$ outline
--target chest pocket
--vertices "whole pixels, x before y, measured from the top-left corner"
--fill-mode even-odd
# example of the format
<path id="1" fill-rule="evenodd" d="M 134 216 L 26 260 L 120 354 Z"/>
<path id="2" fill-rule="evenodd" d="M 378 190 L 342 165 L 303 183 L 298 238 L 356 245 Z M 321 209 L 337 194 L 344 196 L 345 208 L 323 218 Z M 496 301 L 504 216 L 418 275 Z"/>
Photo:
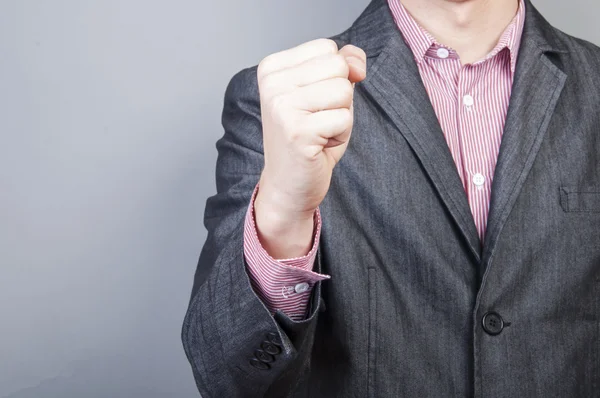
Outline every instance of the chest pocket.
<path id="1" fill-rule="evenodd" d="M 600 187 L 563 187 L 560 188 L 560 202 L 561 206 L 565 212 L 600 212 Z"/>

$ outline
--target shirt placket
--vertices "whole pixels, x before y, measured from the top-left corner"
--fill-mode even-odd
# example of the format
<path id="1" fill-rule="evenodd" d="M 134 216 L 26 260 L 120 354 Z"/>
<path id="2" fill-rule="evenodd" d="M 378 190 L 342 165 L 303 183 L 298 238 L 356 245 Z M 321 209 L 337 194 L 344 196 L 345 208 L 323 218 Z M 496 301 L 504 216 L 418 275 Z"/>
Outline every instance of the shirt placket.
<path id="1" fill-rule="evenodd" d="M 435 46 L 433 53 L 438 57 L 429 60 L 422 68 L 422 77 L 428 92 L 434 96 L 436 106 L 434 108 L 442 129 L 443 134 L 448 146 L 453 159 L 456 165 L 459 176 L 464 186 L 464 181 L 463 156 L 456 116 L 457 108 L 456 106 L 458 74 L 461 68 L 460 60 L 456 57 L 454 52 L 443 47 Z M 438 77 L 437 78 L 429 77 L 427 75 Z"/>
<path id="2" fill-rule="evenodd" d="M 478 89 L 484 64 L 469 65 L 462 66 L 458 75 L 457 121 L 459 138 L 463 155 L 463 170 L 465 190 L 477 230 L 482 241 L 485 232 L 487 204 L 490 183 L 489 168 L 487 164 L 487 155 L 485 144 L 486 126 L 483 110 L 489 104 L 485 104 L 485 98 Z"/>

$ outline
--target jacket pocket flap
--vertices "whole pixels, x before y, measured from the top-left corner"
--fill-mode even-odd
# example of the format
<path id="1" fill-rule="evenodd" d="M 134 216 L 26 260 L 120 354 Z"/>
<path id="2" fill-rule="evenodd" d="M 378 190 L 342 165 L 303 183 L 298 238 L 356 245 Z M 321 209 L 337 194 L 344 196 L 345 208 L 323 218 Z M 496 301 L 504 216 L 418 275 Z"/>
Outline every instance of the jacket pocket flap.
<path id="1" fill-rule="evenodd" d="M 600 187 L 564 187 L 560 187 L 560 200 L 561 206 L 565 212 L 600 212 Z"/>

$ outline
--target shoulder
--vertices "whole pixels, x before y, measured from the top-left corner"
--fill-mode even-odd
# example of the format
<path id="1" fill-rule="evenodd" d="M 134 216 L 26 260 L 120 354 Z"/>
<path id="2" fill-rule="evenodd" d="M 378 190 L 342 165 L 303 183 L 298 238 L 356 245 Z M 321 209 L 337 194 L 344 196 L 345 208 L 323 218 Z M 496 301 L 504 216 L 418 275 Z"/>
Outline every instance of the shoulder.
<path id="1" fill-rule="evenodd" d="M 576 52 L 586 53 L 588 55 L 598 57 L 600 56 L 600 47 L 592 42 L 570 35 L 556 28 L 557 35 L 558 35 L 569 49 Z"/>
<path id="2" fill-rule="evenodd" d="M 568 59 L 572 62 L 571 68 L 581 69 L 594 75 L 600 75 L 600 47 L 592 42 L 570 35 L 557 28 L 554 28 L 556 37 L 558 38 L 563 48 L 566 50 Z"/>

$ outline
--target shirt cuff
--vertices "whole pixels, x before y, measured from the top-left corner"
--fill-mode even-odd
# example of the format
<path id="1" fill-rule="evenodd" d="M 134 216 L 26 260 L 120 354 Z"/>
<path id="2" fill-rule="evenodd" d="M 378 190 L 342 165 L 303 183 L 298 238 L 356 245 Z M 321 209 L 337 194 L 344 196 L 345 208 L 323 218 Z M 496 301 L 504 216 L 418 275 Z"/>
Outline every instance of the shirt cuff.
<path id="1" fill-rule="evenodd" d="M 314 220 L 314 226 L 313 243 L 309 253 L 304 256 L 285 259 L 276 259 L 269 255 L 259 240 L 254 217 L 254 203 L 258 188 L 257 184 L 252 195 L 246 215 L 244 231 L 244 255 L 252 286 L 259 297 L 272 314 L 279 309 L 293 320 L 300 320 L 305 318 L 308 305 L 313 286 L 318 281 L 331 278 L 330 276 L 312 271 L 316 257 L 319 243 L 321 228 L 321 217 L 319 209 L 315 209 Z"/>

